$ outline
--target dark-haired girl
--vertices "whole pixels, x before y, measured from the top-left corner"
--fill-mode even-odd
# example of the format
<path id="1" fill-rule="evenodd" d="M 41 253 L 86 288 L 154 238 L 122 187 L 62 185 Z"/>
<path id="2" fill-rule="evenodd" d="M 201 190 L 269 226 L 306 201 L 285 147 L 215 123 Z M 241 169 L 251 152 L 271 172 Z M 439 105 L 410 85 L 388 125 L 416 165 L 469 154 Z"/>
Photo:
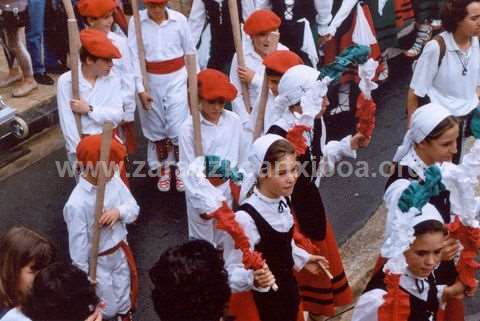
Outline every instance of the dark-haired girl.
<path id="1" fill-rule="evenodd" d="M 387 183 L 384 199 L 387 207 L 397 204 L 402 193 L 413 180 L 422 182 L 425 178 L 425 170 L 431 165 L 451 161 L 457 152 L 457 138 L 459 131 L 458 123 L 448 110 L 437 104 L 431 103 L 417 109 L 412 116 L 411 126 L 404 139 L 402 144 L 398 149 L 394 157 L 394 170 Z M 450 238 L 446 237 L 444 247 L 442 251 L 442 263 L 436 271 L 437 283 L 450 285 L 455 282 L 457 275 L 453 258 L 457 254 L 458 248 L 457 242 Z M 434 205 L 442 216 L 446 225 L 451 222 L 450 193 L 446 190 L 429 200 Z M 459 300 L 451 300 L 447 303 L 446 320 L 463 320 L 463 303 Z M 392 226 L 393 217 L 387 216 L 385 234 L 388 235 Z M 383 260 L 377 265 L 379 269 Z"/>
<path id="2" fill-rule="evenodd" d="M 427 43 L 415 66 L 408 96 L 407 106 L 409 118 L 416 109 L 428 100 L 441 105 L 448 109 L 453 116 L 460 118 L 460 133 L 458 141 L 458 152 L 453 162 L 459 163 L 461 154 L 463 137 L 470 135 L 468 125 L 472 112 L 479 104 L 477 89 L 480 83 L 480 66 L 478 62 L 480 58 L 480 50 L 478 36 L 480 32 L 480 1 L 470 0 L 446 0 L 441 14 L 443 26 L 446 30 Z"/>
<path id="3" fill-rule="evenodd" d="M 4 319 L 8 320 L 14 316 L 27 319 L 21 311 L 21 307 L 29 293 L 35 277 L 38 272 L 52 262 L 54 258 L 54 249 L 50 241 L 41 235 L 31 230 L 24 227 L 14 227 L 1 237 L 0 242 L 0 317 L 5 314 Z"/>

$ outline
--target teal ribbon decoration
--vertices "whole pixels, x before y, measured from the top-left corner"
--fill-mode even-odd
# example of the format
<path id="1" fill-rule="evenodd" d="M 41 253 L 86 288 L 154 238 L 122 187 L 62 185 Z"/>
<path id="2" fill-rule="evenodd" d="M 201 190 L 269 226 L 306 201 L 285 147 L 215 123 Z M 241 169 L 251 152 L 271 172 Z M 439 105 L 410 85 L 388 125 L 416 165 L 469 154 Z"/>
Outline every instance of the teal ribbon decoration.
<path id="1" fill-rule="evenodd" d="M 229 160 L 222 159 L 218 156 L 214 155 L 206 155 L 205 158 L 206 178 L 219 178 L 227 180 L 231 180 L 237 183 L 243 181 L 243 174 L 239 172 L 237 167 L 232 168 Z"/>
<path id="2" fill-rule="evenodd" d="M 349 66 L 354 65 L 362 64 L 366 62 L 370 53 L 370 47 L 362 45 L 353 45 L 341 52 L 339 56 L 336 57 L 334 62 L 331 63 L 320 68 L 320 77 L 323 78 L 328 77 L 333 81 L 339 80 L 341 76 Z"/>
<path id="3" fill-rule="evenodd" d="M 480 107 L 476 107 L 473 112 L 472 117 L 470 124 L 470 128 L 472 133 L 475 138 L 476 139 L 480 139 Z"/>
<path id="4" fill-rule="evenodd" d="M 443 191 L 445 190 L 445 186 L 441 181 L 442 179 L 441 172 L 438 166 L 432 164 L 425 172 L 425 180 L 421 183 L 416 181 L 412 182 L 408 187 L 402 194 L 399 200 L 398 207 L 404 212 L 408 212 L 410 208 L 414 207 L 421 211 L 422 208 L 427 204 L 431 197 L 439 195 Z"/>

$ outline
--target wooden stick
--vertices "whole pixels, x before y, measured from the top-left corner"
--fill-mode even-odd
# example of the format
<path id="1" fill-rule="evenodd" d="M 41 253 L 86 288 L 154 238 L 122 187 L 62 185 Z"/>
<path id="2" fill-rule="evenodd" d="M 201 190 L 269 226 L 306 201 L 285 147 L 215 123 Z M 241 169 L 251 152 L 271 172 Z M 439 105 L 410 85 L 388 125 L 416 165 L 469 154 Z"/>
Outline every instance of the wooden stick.
<path id="1" fill-rule="evenodd" d="M 230 18 L 231 20 L 233 35 L 234 43 L 236 51 L 238 66 L 242 67 L 246 67 L 245 60 L 242 43 L 240 25 L 238 13 L 238 9 L 237 0 L 228 0 Z M 241 87 L 242 95 L 245 107 L 247 112 L 251 114 L 252 108 L 248 89 L 248 85 L 241 80 Z"/>
<path id="2" fill-rule="evenodd" d="M 80 46 L 79 35 L 78 27 L 76 18 L 71 0 L 62 0 L 68 18 L 67 22 L 69 45 L 69 58 L 71 74 L 72 82 L 72 99 L 80 99 L 79 88 L 79 50 Z M 81 128 L 81 114 L 75 113 L 75 117 L 76 125 L 80 137 L 82 133 Z"/>
<path id="3" fill-rule="evenodd" d="M 200 114 L 198 104 L 198 92 L 197 75 L 197 71 L 196 54 L 185 55 L 186 59 L 186 65 L 188 76 L 188 89 L 190 105 L 190 111 L 192 115 L 193 128 L 194 132 L 194 142 L 195 156 L 198 157 L 203 155 L 203 149 L 201 137 L 200 118 Z"/>
<path id="4" fill-rule="evenodd" d="M 139 11 L 138 0 L 131 0 L 132 9 L 135 28 L 135 32 L 137 45 L 139 64 L 140 62 L 140 68 L 143 80 L 143 84 L 146 92 L 149 92 L 149 85 L 147 75 L 146 63 L 145 58 L 145 49 L 143 41 L 141 26 Z"/>
<path id="5" fill-rule="evenodd" d="M 102 227 L 100 226 L 99 222 L 104 210 L 104 202 L 106 182 L 107 172 L 111 170 L 110 165 L 108 162 L 110 154 L 112 140 L 113 124 L 108 122 L 103 125 L 103 129 L 100 153 L 100 159 L 95 169 L 97 182 L 95 210 L 95 222 L 91 245 L 91 249 L 89 263 L 89 279 L 94 285 L 96 281 L 97 263 L 98 255 L 99 251 L 100 231 Z"/>
<path id="6" fill-rule="evenodd" d="M 264 73 L 263 80 L 260 97 L 259 99 L 259 103 L 257 107 L 258 112 L 254 131 L 253 140 L 255 140 L 260 137 L 264 129 L 264 123 L 266 107 L 268 99 L 268 92 L 269 90 L 268 85 L 268 81 L 266 73 Z M 270 36 L 270 47 L 268 51 L 270 53 L 276 50 L 278 45 L 280 33 L 276 32 L 272 32 Z"/>

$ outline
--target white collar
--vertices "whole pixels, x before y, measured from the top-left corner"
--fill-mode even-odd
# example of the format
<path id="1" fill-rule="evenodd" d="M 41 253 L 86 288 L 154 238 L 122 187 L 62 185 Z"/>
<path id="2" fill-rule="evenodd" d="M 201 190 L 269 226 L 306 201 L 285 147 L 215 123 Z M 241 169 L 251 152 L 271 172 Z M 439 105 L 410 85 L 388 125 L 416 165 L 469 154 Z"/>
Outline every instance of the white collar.
<path id="1" fill-rule="evenodd" d="M 225 117 L 225 109 L 220 116 L 220 117 L 217 123 L 216 124 L 204 118 L 200 111 L 200 114 L 199 112 L 200 118 L 201 123 L 202 123 L 208 126 L 212 126 L 214 127 L 222 125 Z M 193 119 L 192 120 L 193 122 Z"/>
<path id="2" fill-rule="evenodd" d="M 427 166 L 423 160 L 419 157 L 414 148 L 415 147 L 412 147 L 400 162 L 400 165 L 406 166 L 410 168 L 423 180 L 425 179 L 425 175 L 424 174 L 426 170 L 429 166 Z"/>
<path id="3" fill-rule="evenodd" d="M 142 22 L 148 20 L 155 24 L 160 26 L 171 21 L 176 21 L 178 20 L 178 16 L 176 15 L 174 11 L 173 11 L 167 7 L 165 8 L 167 15 L 167 19 L 161 22 L 163 23 L 159 24 L 152 20 L 150 18 L 148 15 L 148 10 L 146 9 L 140 11 L 140 19 Z"/>
<path id="4" fill-rule="evenodd" d="M 254 192 L 253 190 L 255 196 L 260 199 L 260 200 L 269 204 L 274 204 L 278 203 L 283 200 L 284 200 L 283 197 L 273 198 L 268 197 L 261 193 L 255 185 L 254 190 Z"/>

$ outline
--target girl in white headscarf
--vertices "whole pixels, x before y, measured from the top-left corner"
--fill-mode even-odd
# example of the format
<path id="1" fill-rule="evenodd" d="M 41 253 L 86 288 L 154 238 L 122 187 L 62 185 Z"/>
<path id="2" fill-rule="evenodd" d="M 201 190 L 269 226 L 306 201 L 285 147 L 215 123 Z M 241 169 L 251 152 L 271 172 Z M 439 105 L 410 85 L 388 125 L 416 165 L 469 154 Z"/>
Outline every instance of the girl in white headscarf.
<path id="1" fill-rule="evenodd" d="M 276 106 L 283 109 L 283 116 L 271 126 L 268 132 L 279 135 L 296 142 L 297 160 L 302 166 L 302 171 L 295 185 L 292 196 L 292 207 L 301 233 L 310 239 L 312 246 L 308 249 L 328 258 L 333 279 L 329 279 L 325 274 L 313 275 L 306 271 L 302 271 L 296 275 L 300 286 L 303 306 L 309 313 L 309 320 L 320 320 L 325 316 L 333 316 L 335 312 L 335 307 L 350 304 L 352 300 L 352 293 L 345 275 L 332 227 L 327 220 L 321 197 L 318 188 L 321 176 L 334 169 L 335 163 L 344 157 L 356 158 L 356 149 L 368 145 L 368 139 L 359 133 L 353 136 L 348 136 L 340 141 L 325 142 L 326 130 L 322 120 L 322 127 L 320 135 L 312 130 L 315 119 L 321 117 L 328 105 L 328 99 L 326 98 L 328 79 L 317 81 L 319 74 L 318 70 L 302 65 L 290 68 L 282 77 L 278 87 L 279 94 L 276 99 Z M 301 126 L 305 126 L 306 132 L 304 133 Z"/>
<path id="2" fill-rule="evenodd" d="M 393 160 L 394 162 L 393 173 L 387 181 L 384 199 L 387 208 L 395 206 L 404 190 L 409 186 L 412 181 L 417 181 L 421 182 L 425 180 L 425 171 L 429 166 L 446 162 L 450 162 L 457 151 L 457 139 L 459 132 L 458 121 L 444 108 L 436 103 L 431 103 L 417 109 L 412 116 L 411 126 L 405 135 L 402 145 L 398 148 Z M 446 238 L 442 254 L 442 263 L 436 272 L 438 283 L 450 285 L 455 281 L 457 274 L 453 258 L 458 251 L 457 240 Z M 431 198 L 429 203 L 436 207 L 446 224 L 451 223 L 450 192 L 446 190 Z M 452 315 L 446 320 L 463 320 L 463 304 L 460 299 L 447 303 L 447 316 Z M 389 234 L 392 227 L 393 217 L 387 215 L 385 234 Z M 384 260 L 380 259 L 377 263 L 377 270 L 383 265 Z"/>

